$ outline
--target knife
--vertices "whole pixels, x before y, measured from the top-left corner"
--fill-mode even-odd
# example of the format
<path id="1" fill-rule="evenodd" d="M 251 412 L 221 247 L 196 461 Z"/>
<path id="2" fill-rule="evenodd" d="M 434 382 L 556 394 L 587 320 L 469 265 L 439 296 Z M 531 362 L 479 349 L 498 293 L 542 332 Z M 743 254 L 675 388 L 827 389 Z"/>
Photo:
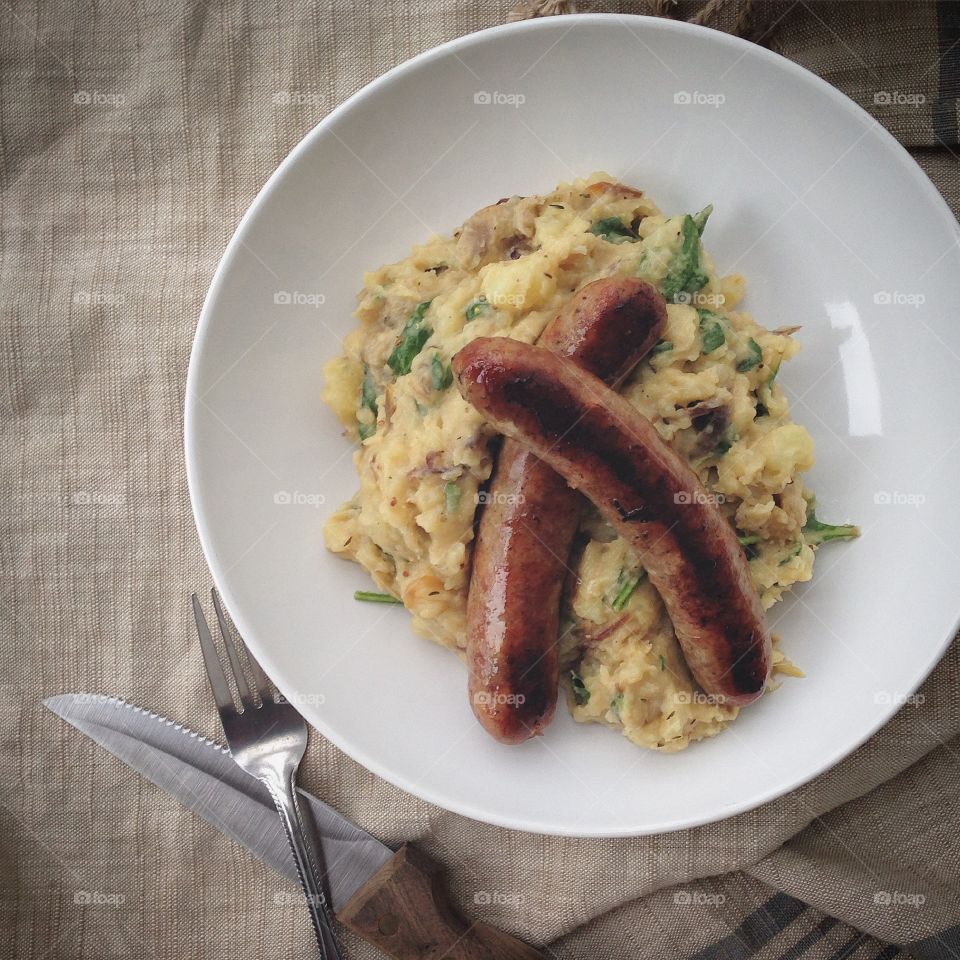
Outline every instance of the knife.
<path id="1" fill-rule="evenodd" d="M 397 960 L 544 960 L 543 954 L 519 940 L 487 924 L 467 922 L 454 911 L 444 892 L 438 866 L 407 843 L 396 852 L 322 802 L 300 789 L 301 798 L 311 809 L 327 867 L 330 899 L 341 923 Z M 43 701 L 45 706 L 289 879 L 297 881 L 296 871 L 274 804 L 265 788 L 236 765 L 226 748 L 166 718 L 111 696 L 79 693 L 54 696 Z"/>

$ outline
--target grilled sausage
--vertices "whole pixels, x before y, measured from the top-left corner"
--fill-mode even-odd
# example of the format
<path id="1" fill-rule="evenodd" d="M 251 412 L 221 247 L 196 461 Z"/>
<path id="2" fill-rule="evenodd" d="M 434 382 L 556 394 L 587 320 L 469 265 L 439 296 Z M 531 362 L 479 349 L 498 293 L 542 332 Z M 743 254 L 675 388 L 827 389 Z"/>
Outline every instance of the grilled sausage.
<path id="1" fill-rule="evenodd" d="M 557 644 L 560 596 L 582 503 L 581 496 L 525 446 L 507 438 L 500 451 L 478 529 L 468 600 L 468 640 L 469 690 L 472 709 L 483 727 L 500 742 L 517 743 L 542 732 L 553 716 L 557 698 L 558 670 Z M 545 329 L 538 342 L 612 384 L 620 381 L 659 338 L 666 320 L 665 301 L 652 285 L 635 278 L 605 278 L 585 285 Z"/>
<path id="2" fill-rule="evenodd" d="M 633 547 L 664 602 L 690 670 L 704 691 L 733 706 L 749 704 L 763 693 L 771 665 L 771 644 L 760 601 L 751 581 L 747 561 L 732 528 L 686 463 L 662 440 L 651 423 L 629 403 L 599 379 L 546 350 L 504 338 L 478 338 L 453 357 L 453 368 L 461 394 L 501 432 L 526 444 L 540 458 L 586 496 Z"/>

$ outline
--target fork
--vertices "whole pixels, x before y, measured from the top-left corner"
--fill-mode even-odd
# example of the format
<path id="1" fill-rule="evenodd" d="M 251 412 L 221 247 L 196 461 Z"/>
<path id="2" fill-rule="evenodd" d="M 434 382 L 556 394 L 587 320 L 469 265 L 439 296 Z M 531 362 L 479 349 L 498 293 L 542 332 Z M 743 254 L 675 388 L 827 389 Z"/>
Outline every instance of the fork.
<path id="1" fill-rule="evenodd" d="M 275 804 L 285 830 L 310 912 L 322 960 L 340 960 L 342 953 L 333 925 L 333 919 L 323 887 L 321 861 L 311 828 L 297 797 L 295 782 L 296 773 L 305 751 L 308 735 L 306 723 L 294 706 L 277 695 L 266 675 L 238 635 L 239 644 L 245 653 L 256 688 L 251 692 L 217 594 L 210 590 L 228 661 L 226 673 L 196 594 L 192 596 L 193 610 L 208 677 L 231 755 L 238 766 L 265 785 Z M 227 678 L 231 674 L 239 696 L 241 709 L 237 710 Z"/>

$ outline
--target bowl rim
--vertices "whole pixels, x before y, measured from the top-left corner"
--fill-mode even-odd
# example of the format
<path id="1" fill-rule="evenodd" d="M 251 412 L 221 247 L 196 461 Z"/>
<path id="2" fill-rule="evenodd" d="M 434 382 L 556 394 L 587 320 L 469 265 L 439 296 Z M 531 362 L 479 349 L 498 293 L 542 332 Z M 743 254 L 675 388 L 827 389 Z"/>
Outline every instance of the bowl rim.
<path id="1" fill-rule="evenodd" d="M 214 533 L 204 515 L 199 477 L 197 412 L 199 379 L 216 305 L 232 262 L 245 243 L 245 237 L 260 209 L 269 203 L 277 186 L 291 168 L 338 119 L 400 76 L 444 57 L 503 36 L 538 30 L 576 29 L 578 25 L 637 22 L 642 29 L 677 34 L 711 34 L 711 41 L 768 62 L 842 106 L 855 120 L 872 125 L 881 142 L 911 177 L 916 178 L 947 226 L 960 240 L 960 227 L 945 199 L 909 152 L 884 126 L 847 95 L 805 67 L 777 53 L 730 34 L 682 21 L 636 14 L 578 13 L 495 25 L 451 39 L 394 66 L 358 90 L 324 116 L 298 142 L 267 179 L 239 221 L 215 269 L 200 312 L 189 359 L 184 395 L 184 453 L 190 503 L 203 552 L 213 579 L 238 629 L 282 694 L 291 698 L 295 693 L 285 681 L 276 681 L 269 644 L 261 644 L 231 589 L 217 557 Z M 345 742 L 339 733 L 315 718 L 309 720 L 311 726 L 359 764 L 396 787 L 439 807 L 483 823 L 541 835 L 579 837 L 631 837 L 655 835 L 697 827 L 749 812 L 802 787 L 827 772 L 859 748 L 893 717 L 901 705 L 892 702 L 861 736 L 829 753 L 797 779 L 789 777 L 750 798 L 695 816 L 685 816 L 652 824 L 591 827 L 574 823 L 554 824 L 547 829 L 529 817 L 494 814 L 473 803 L 456 801 L 404 778 L 365 751 Z M 913 694 L 936 667 L 960 627 L 959 611 L 949 632 L 932 653 L 906 694 Z"/>

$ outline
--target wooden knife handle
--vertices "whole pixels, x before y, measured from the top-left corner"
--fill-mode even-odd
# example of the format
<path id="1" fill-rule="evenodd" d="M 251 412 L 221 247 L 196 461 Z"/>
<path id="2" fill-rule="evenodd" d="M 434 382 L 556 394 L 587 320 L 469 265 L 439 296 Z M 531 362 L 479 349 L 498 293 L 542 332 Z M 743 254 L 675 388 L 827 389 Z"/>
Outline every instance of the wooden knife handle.
<path id="1" fill-rule="evenodd" d="M 446 897 L 438 866 L 409 845 L 403 845 L 391 859 L 359 889 L 338 913 L 338 919 L 350 929 L 397 960 L 506 960 L 545 960 L 544 955 L 523 942 L 482 922 L 469 923 L 456 914 Z"/>

